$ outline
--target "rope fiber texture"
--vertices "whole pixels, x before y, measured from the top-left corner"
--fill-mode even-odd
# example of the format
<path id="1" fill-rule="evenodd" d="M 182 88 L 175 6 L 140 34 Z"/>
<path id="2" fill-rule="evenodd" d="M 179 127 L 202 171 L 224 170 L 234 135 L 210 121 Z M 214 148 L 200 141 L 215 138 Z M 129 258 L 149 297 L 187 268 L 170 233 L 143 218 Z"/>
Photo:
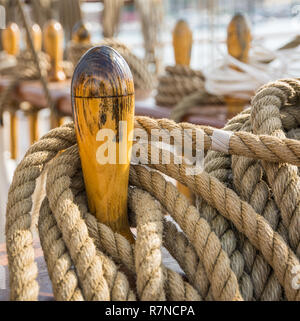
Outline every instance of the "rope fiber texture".
<path id="1" fill-rule="evenodd" d="M 299 131 L 299 116 L 300 80 L 281 80 L 262 87 L 253 99 L 251 107 L 229 121 L 223 131 L 232 131 L 227 154 L 211 150 L 213 128 L 185 123 L 179 123 L 166 119 L 156 120 L 146 117 L 135 117 L 135 129 L 143 129 L 150 133 L 152 129 L 178 130 L 173 140 L 175 145 L 182 140 L 185 129 L 193 129 L 192 142 L 196 151 L 196 130 L 203 130 L 203 147 L 206 152 L 203 171 L 196 175 L 186 175 L 187 164 L 175 164 L 172 158 L 170 165 L 160 162 L 163 150 L 155 151 L 156 146 L 140 151 L 140 160 L 145 161 L 155 154 L 158 158 L 147 165 L 131 165 L 128 200 L 130 225 L 138 231 L 135 244 L 131 245 L 125 238 L 99 222 L 89 213 L 73 122 L 52 130 L 30 148 L 17 168 L 9 191 L 6 216 L 6 239 L 9 267 L 11 300 L 36 300 L 38 296 L 37 267 L 34 260 L 33 239 L 31 228 L 32 195 L 36 187 L 36 180 L 46 172 L 46 194 L 41 206 L 38 225 L 40 239 L 56 300 L 300 300 L 300 291 L 294 280 L 299 280 L 294 267 L 299 266 L 300 196 L 298 168 L 300 152 Z M 197 195 L 196 207 L 189 202 L 164 175 L 170 176 L 186 186 Z M 183 271 L 183 275 L 165 267 L 162 261 L 162 245 L 170 252 Z M 166 211 L 178 225 L 165 218 Z"/>
<path id="2" fill-rule="evenodd" d="M 176 110 L 173 119 L 180 120 L 180 117 L 183 116 L 191 104 L 186 102 L 181 103 L 184 99 L 193 95 L 199 97 L 201 94 L 201 99 L 197 99 L 197 103 L 201 104 L 210 103 L 220 103 L 220 99 L 216 96 L 207 94 L 205 87 L 205 79 L 201 71 L 191 69 L 190 67 L 181 65 L 176 65 L 174 66 L 167 66 L 165 70 L 165 74 L 159 78 L 159 84 L 157 87 L 157 93 L 155 97 L 156 104 L 162 106 L 176 106 Z"/>

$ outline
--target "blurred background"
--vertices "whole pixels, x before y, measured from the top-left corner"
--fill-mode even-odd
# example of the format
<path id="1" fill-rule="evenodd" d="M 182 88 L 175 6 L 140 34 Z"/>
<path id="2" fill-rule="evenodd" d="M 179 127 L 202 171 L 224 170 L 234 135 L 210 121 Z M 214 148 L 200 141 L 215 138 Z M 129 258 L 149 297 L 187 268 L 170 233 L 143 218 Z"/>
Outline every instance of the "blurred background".
<path id="1" fill-rule="evenodd" d="M 246 14 L 251 24 L 251 28 L 254 42 L 264 44 L 267 48 L 276 49 L 293 38 L 294 36 L 299 34 L 300 28 L 300 1 L 288 0 L 163 0 L 164 8 L 164 28 L 162 28 L 161 41 L 163 48 L 163 60 L 165 65 L 174 64 L 174 58 L 172 46 L 172 32 L 176 23 L 180 19 L 185 19 L 193 32 L 193 46 L 191 64 L 192 68 L 201 68 L 211 64 L 220 57 L 220 51 L 226 51 L 226 33 L 227 27 L 233 15 L 238 12 Z M 118 38 L 126 43 L 139 57 L 144 57 L 143 38 L 139 14 L 135 8 L 133 1 L 128 1 L 128 5 L 123 8 Z M 103 4 L 99 1 L 88 1 L 81 3 L 85 21 L 90 22 L 92 26 L 92 32 L 93 40 L 96 41 L 102 37 L 102 26 L 99 17 L 103 8 Z"/>
<path id="2" fill-rule="evenodd" d="M 300 32 L 300 1 L 290 0 L 170 0 L 162 0 L 164 15 L 159 36 L 162 57 L 165 65 L 174 63 L 172 44 L 172 32 L 177 21 L 182 18 L 187 21 L 193 33 L 193 48 L 191 62 L 193 68 L 205 67 L 220 57 L 220 52 L 226 51 L 226 28 L 233 15 L 239 12 L 247 16 L 251 24 L 251 29 L 255 44 L 262 44 L 271 50 L 276 49 L 287 42 Z M 124 42 L 140 57 L 144 57 L 143 35 L 142 31 L 141 18 L 134 1 L 126 1 L 121 11 L 120 23 L 117 38 Z M 84 21 L 91 26 L 92 41 L 97 43 L 103 36 L 103 29 L 101 21 L 101 16 L 104 6 L 102 1 L 93 0 L 79 1 Z M 51 0 L 51 16 L 60 21 L 60 3 L 65 0 Z M 46 6 L 50 0 L 39 0 Z M 30 15 L 32 7 L 28 5 L 27 9 Z M 69 40 L 70 36 L 66 35 L 65 42 Z M 25 1 L 29 4 L 34 1 Z"/>

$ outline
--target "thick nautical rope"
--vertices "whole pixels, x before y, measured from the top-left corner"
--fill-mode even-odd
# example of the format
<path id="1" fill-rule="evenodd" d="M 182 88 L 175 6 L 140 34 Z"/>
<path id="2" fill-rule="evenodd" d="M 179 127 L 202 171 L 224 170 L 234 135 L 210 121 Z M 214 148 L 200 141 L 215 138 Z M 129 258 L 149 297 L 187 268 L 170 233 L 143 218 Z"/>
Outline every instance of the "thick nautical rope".
<path id="1" fill-rule="evenodd" d="M 68 43 L 67 54 L 68 59 L 72 62 L 74 66 L 76 65 L 83 54 L 89 49 L 96 45 L 104 45 L 109 46 L 118 51 L 124 58 L 128 64 L 130 68 L 133 75 L 134 80 L 135 88 L 148 91 L 153 89 L 155 84 L 155 80 L 153 75 L 149 71 L 147 65 L 143 60 L 139 58 L 125 45 L 116 39 L 112 38 L 103 38 L 99 43 L 95 44 L 77 44 L 72 41 Z"/>
<path id="2" fill-rule="evenodd" d="M 151 299 L 188 300 L 283 300 L 300 300 L 300 292 L 293 284 L 295 278 L 294 267 L 300 264 L 296 252 L 300 245 L 295 243 L 299 229 L 295 232 L 295 224 L 299 224 L 297 185 L 292 185 L 299 178 L 290 174 L 296 167 L 288 164 L 279 150 L 288 142 L 282 134 L 282 128 L 293 134 L 292 121 L 285 122 L 281 109 L 287 114 L 297 107 L 299 81 L 286 80 L 270 84 L 259 91 L 253 102 L 253 108 L 247 110 L 228 122 L 223 132 L 233 131 L 230 139 L 235 137 L 228 150 L 228 155 L 210 150 L 205 157 L 205 171 L 195 176 L 186 175 L 186 164 L 175 164 L 147 163 L 156 172 L 141 165 L 132 165 L 130 172 L 130 185 L 135 187 L 129 189 L 130 222 L 137 227 L 137 239 L 134 248 L 125 238 L 99 222 L 88 211 L 73 123 L 51 131 L 29 149 L 15 173 L 8 197 L 6 230 L 11 292 L 11 300 L 35 300 L 38 294 L 37 273 L 32 243 L 31 222 L 32 195 L 35 189 L 37 179 L 47 165 L 46 197 L 41 208 L 39 222 L 40 237 L 56 300 L 147 300 Z M 135 128 L 149 132 L 153 129 L 179 130 L 173 141 L 182 140 L 184 129 L 204 130 L 204 150 L 213 147 L 213 129 L 184 123 L 177 124 L 169 120 L 155 120 L 144 117 L 136 117 Z M 231 173 L 230 154 L 237 154 L 231 159 L 234 165 L 240 158 L 245 169 L 250 156 L 267 176 L 261 175 L 261 182 L 256 175 L 247 187 L 244 179 L 238 183 L 235 170 Z M 171 176 L 187 186 L 199 197 L 197 204 L 199 211 L 164 178 L 161 173 Z M 184 272 L 187 279 L 163 266 L 160 249 L 162 244 L 170 251 Z M 254 135 L 249 132 L 252 120 L 262 125 L 257 127 L 267 126 L 270 135 L 275 125 L 281 137 Z M 271 151 L 280 158 L 272 159 L 259 147 L 267 139 L 276 139 L 278 148 Z M 153 152 L 160 159 L 162 151 L 151 145 L 151 150 L 141 150 L 141 160 L 146 162 Z M 287 206 L 284 193 L 280 204 L 276 193 L 283 190 L 292 195 Z M 163 211 L 169 213 L 180 227 L 181 231 L 172 223 L 164 220 Z M 276 179 L 281 174 L 280 170 L 288 172 L 280 186 Z M 262 202 L 250 186 L 255 186 L 261 194 Z M 273 192 L 274 196 L 266 194 L 266 186 Z M 299 142 L 290 139 L 288 146 L 293 142 L 295 147 Z M 264 146 L 274 146 L 272 142 Z"/>
<path id="3" fill-rule="evenodd" d="M 274 199 L 281 213 L 284 226 L 288 229 L 290 245 L 297 255 L 300 256 L 300 206 L 299 202 L 300 196 L 300 180 L 297 167 L 289 164 L 273 164 L 263 161 L 262 165 L 267 175 L 267 178 L 274 191 Z M 300 89 L 300 84 L 298 80 L 284 80 L 276 82 L 272 87 L 262 87 L 252 101 L 251 120 L 254 134 L 265 133 L 276 137 L 285 139 L 286 136 L 283 130 L 283 126 L 280 116 L 280 109 L 289 104 L 297 104 L 300 99 L 299 91 Z M 267 114 L 269 117 L 265 118 Z"/>

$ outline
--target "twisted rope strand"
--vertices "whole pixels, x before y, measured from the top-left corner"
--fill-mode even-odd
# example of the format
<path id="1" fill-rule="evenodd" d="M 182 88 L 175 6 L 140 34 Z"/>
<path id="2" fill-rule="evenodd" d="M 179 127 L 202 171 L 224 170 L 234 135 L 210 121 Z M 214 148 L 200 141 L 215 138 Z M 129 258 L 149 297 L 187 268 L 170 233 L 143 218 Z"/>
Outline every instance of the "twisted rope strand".
<path id="1" fill-rule="evenodd" d="M 299 258 L 300 256 L 300 179 L 298 175 L 298 168 L 289 164 L 273 164 L 263 161 L 262 163 L 267 175 L 269 183 L 273 188 L 275 201 L 280 210 L 285 227 L 288 229 L 290 246 L 296 251 Z M 280 118 L 280 110 L 286 103 L 294 103 L 299 100 L 300 81 L 296 80 L 282 80 L 274 84 L 266 85 L 259 91 L 252 102 L 251 120 L 254 133 L 259 134 L 263 132 L 279 138 L 286 138 Z"/>

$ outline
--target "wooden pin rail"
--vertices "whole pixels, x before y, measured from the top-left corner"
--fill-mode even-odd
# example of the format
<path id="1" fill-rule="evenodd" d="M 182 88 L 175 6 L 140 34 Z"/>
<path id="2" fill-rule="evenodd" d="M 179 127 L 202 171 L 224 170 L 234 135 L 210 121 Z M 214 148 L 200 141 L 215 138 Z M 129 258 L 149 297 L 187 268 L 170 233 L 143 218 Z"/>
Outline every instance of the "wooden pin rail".
<path id="1" fill-rule="evenodd" d="M 182 121 L 190 122 L 194 124 L 205 125 L 221 128 L 225 125 L 227 119 L 226 112 L 227 114 L 227 109 L 226 105 L 208 105 L 199 107 L 199 106 L 189 109 L 188 113 L 182 118 Z M 37 81 L 22 81 L 16 90 L 15 97 L 19 102 L 26 101 L 40 109 L 43 109 L 48 107 L 41 84 Z M 69 96 L 70 81 L 68 80 L 61 82 L 50 82 L 48 84 L 51 97 L 55 104 L 58 114 L 62 117 L 72 117 L 72 111 L 70 95 Z M 136 98 L 135 103 L 135 115 L 148 116 L 155 118 L 170 118 L 172 109 L 171 107 L 159 106 L 155 104 L 154 99 L 147 99 L 145 100 Z M 0 93 L 8 86 L 9 82 L 6 78 L 0 78 Z"/>
<path id="2" fill-rule="evenodd" d="M 115 231 L 126 237 L 130 242 L 134 242 L 127 218 L 127 197 L 132 138 L 131 136 L 134 124 L 134 82 L 129 67 L 123 58 L 112 48 L 104 46 L 92 48 L 83 55 L 74 72 L 71 88 L 72 92 L 73 114 L 77 139 L 90 212 L 96 216 L 99 221 L 108 225 Z M 106 134 L 108 139 L 104 142 Z"/>

